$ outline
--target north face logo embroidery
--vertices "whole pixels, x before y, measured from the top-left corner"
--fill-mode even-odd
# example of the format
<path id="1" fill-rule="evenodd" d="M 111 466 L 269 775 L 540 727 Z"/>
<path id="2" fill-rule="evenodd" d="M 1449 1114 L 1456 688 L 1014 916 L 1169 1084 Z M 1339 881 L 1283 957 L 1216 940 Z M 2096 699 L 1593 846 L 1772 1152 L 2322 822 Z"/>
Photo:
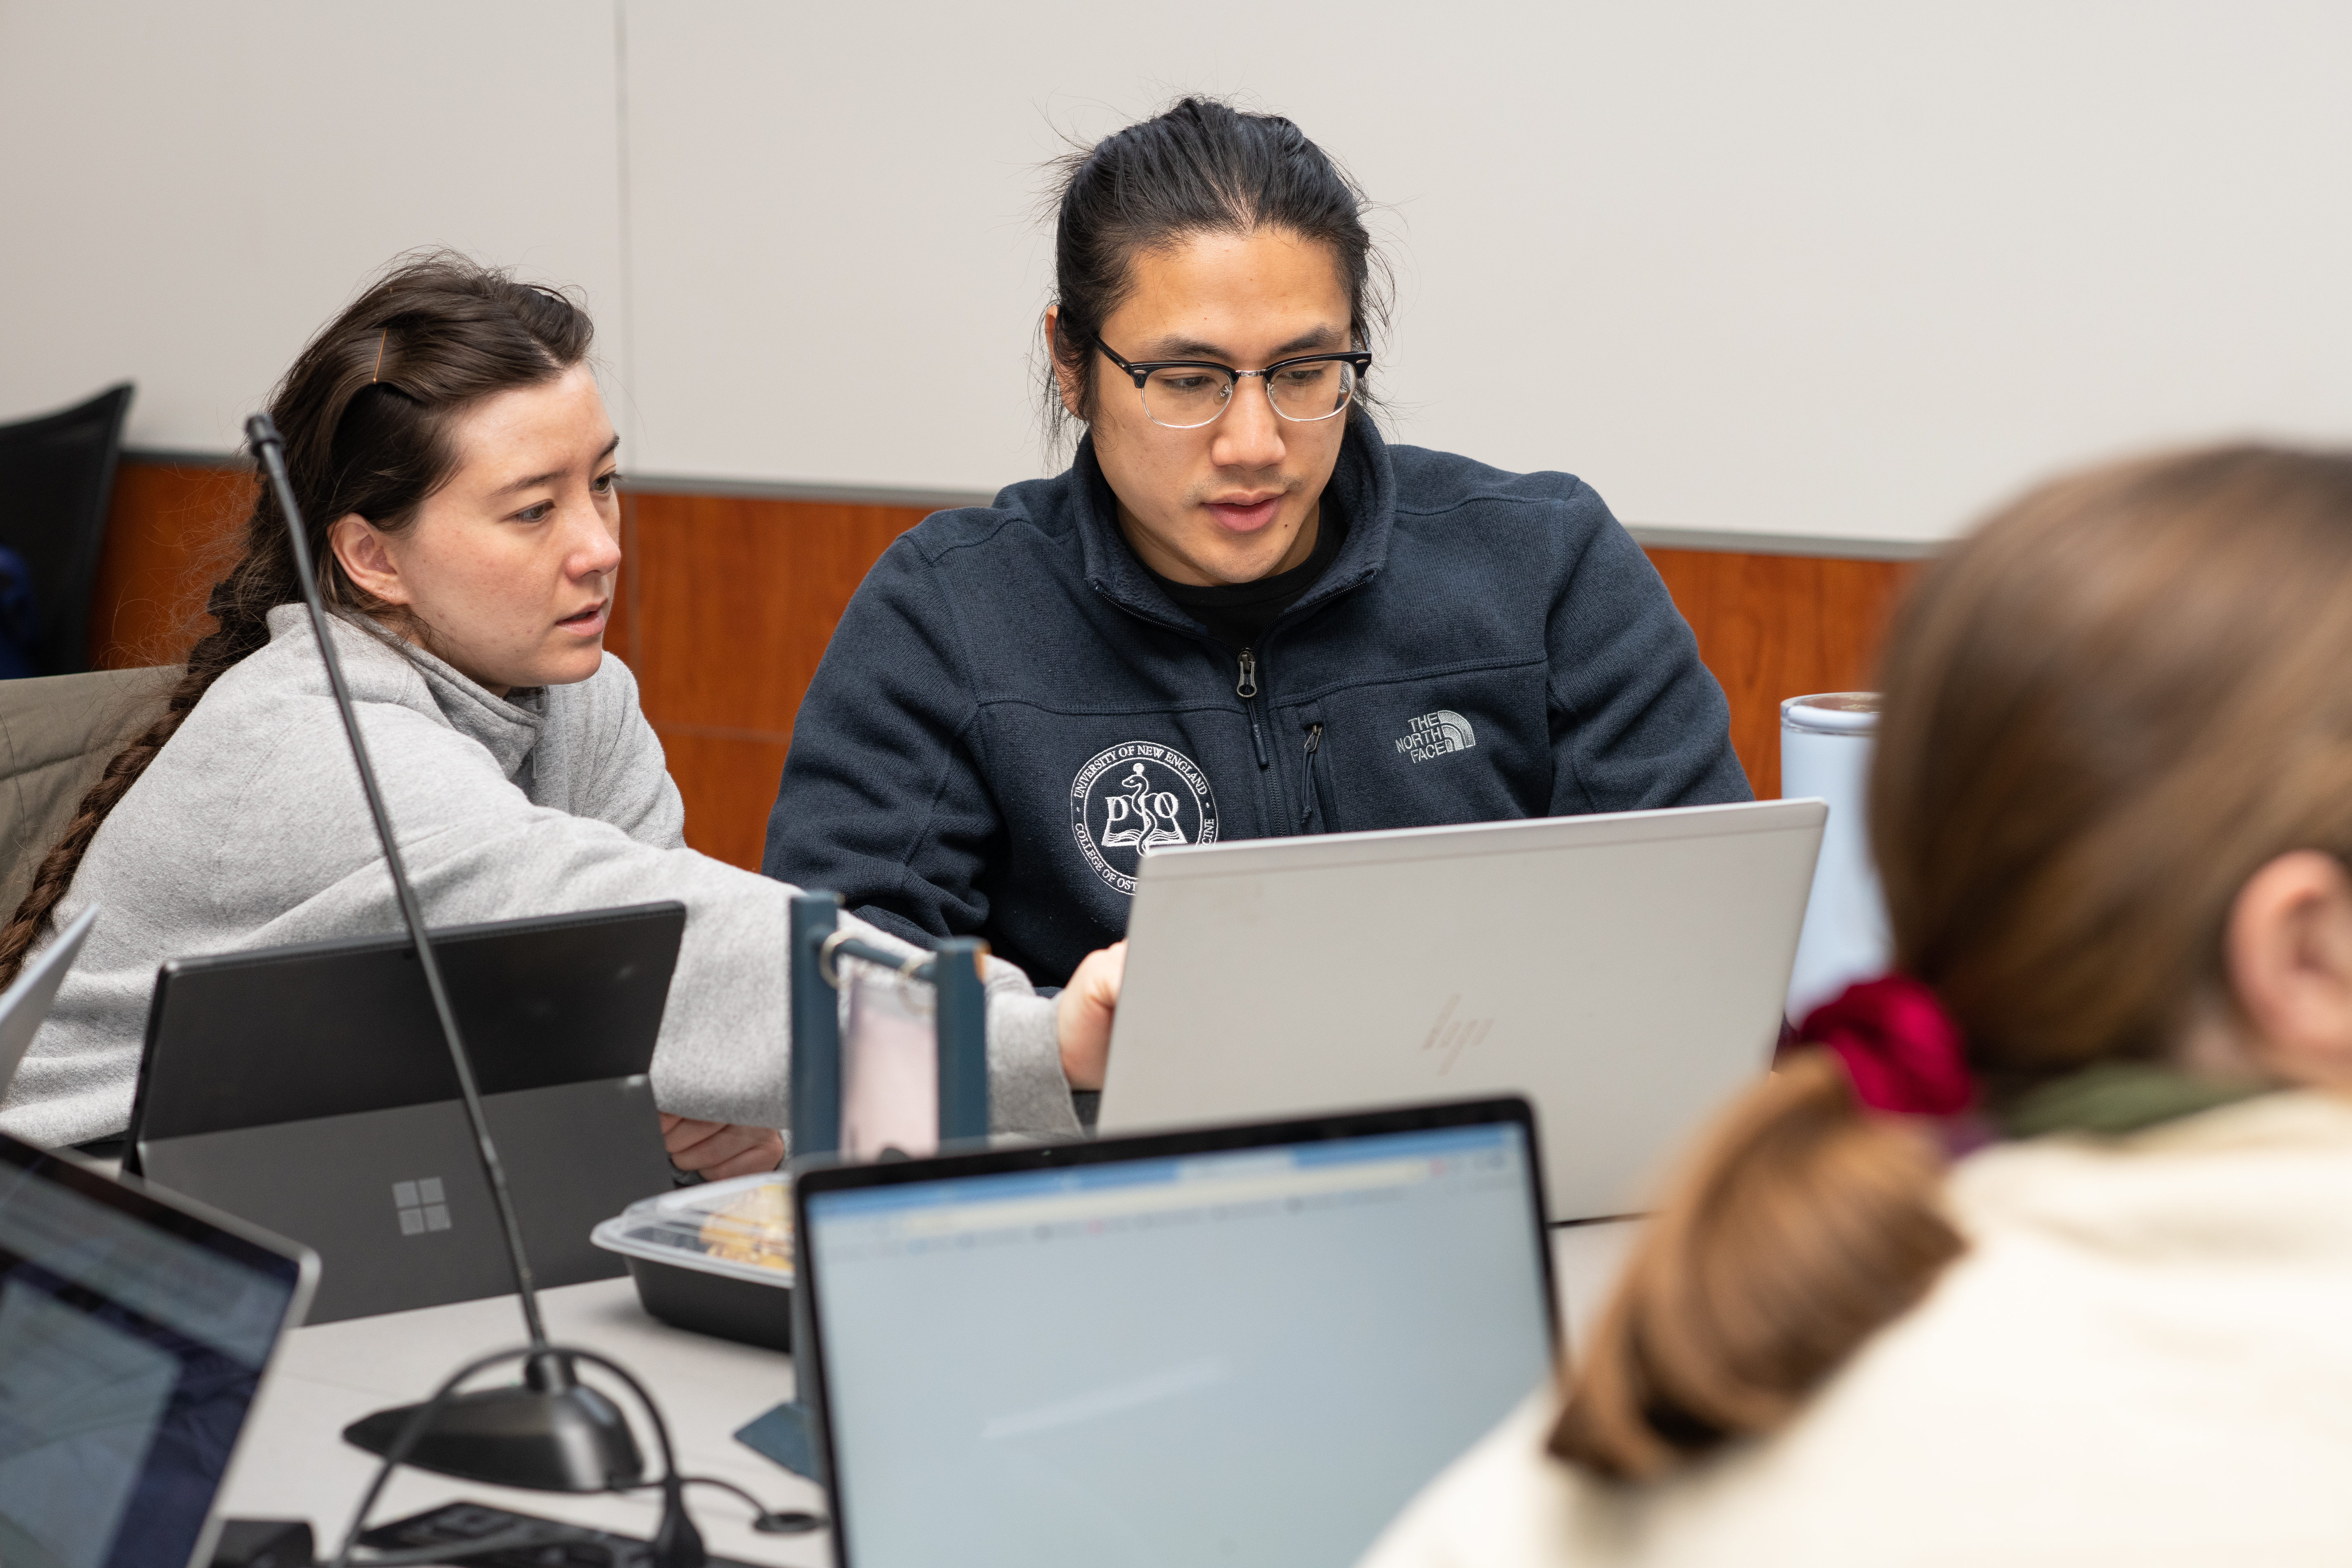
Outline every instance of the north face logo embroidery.
<path id="1" fill-rule="evenodd" d="M 1476 745 L 1475 730 L 1470 721 L 1454 710 L 1441 710 L 1411 719 L 1408 733 L 1395 742 L 1396 748 L 1418 763 L 1444 754 L 1471 749 Z"/>
<path id="2" fill-rule="evenodd" d="M 1214 795 L 1203 772 L 1185 754 L 1156 743 L 1137 742 L 1108 748 L 1089 761 L 1074 777 L 1070 795 L 1073 834 L 1083 855 L 1106 885 L 1131 897 L 1141 856 L 1160 847 L 1215 841 L 1218 833 Z"/>

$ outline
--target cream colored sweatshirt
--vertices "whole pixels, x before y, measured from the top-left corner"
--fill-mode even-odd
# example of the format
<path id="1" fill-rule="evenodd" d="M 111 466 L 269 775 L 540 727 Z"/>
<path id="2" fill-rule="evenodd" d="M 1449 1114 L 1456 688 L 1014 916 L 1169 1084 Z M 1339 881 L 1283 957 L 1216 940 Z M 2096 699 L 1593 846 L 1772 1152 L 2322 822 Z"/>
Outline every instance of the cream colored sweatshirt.
<path id="1" fill-rule="evenodd" d="M 499 699 L 435 658 L 351 624 L 335 623 L 336 642 L 410 876 L 435 927 L 677 899 L 688 913 L 651 1073 L 657 1104 L 675 1113 L 772 1127 L 788 1121 L 787 900 L 794 889 L 684 847 L 682 805 L 625 666 L 609 653 L 591 679 Z M 305 611 L 292 605 L 270 612 L 271 642 L 222 675 L 100 828 L 55 919 L 59 930 L 94 900 L 104 909 L 54 1008 L 0 1103 L 0 1131 L 47 1147 L 115 1134 L 126 1129 L 154 973 L 164 960 L 333 938 L 398 934 L 402 921 Z M 1074 1135 L 1077 1129 L 1060 1065 L 1054 1009 L 1013 966 L 992 962 L 986 975 L 992 1117 L 999 1130 Z M 915 951 L 898 938 L 849 920 L 863 940 L 903 952 Z"/>
<path id="2" fill-rule="evenodd" d="M 1972 1245 L 1919 1307 L 1870 1341 L 1787 1429 L 1653 1489 L 1613 1489 L 1588 1480 L 1542 1454 L 1549 1401 L 1528 1405 L 1426 1490 L 1366 1557 L 1363 1568 L 1553 1568 L 1572 1564 L 1840 1568 L 1985 1564 L 2289 1565 L 2352 1563 L 2352 1102 L 2315 1093 L 2280 1093 L 2109 1142 L 2067 1136 L 1995 1147 L 1960 1163 L 1949 1182 L 1950 1205 Z"/>

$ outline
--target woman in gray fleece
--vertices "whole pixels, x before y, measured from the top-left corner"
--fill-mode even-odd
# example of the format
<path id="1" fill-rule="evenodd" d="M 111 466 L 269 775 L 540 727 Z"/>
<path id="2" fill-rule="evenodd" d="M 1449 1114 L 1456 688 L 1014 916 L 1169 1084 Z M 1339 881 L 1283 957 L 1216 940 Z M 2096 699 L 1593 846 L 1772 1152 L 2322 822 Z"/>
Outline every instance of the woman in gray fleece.
<path id="1" fill-rule="evenodd" d="M 586 362 L 591 323 L 570 300 L 448 255 L 400 264 L 312 341 L 272 399 L 345 668 L 410 873 L 436 927 L 676 899 L 688 916 L 651 1074 L 674 1161 L 719 1176 L 774 1165 L 787 1113 L 786 886 L 685 848 L 682 805 L 628 670 L 601 647 L 620 558 L 614 436 Z M 247 525 L 244 554 L 209 597 L 219 627 L 196 644 L 160 720 L 112 760 L 0 937 L 0 984 L 92 901 L 104 912 L 0 1106 L 0 1130 L 48 1147 L 113 1136 L 126 1129 L 153 973 L 170 957 L 398 931 L 400 920 L 291 567 L 282 521 L 266 489 Z M 1120 960 L 1112 950 L 1093 957 L 1057 1002 L 1037 997 L 1018 970 L 992 962 L 988 974 L 990 1081 L 999 1129 L 1075 1133 L 1070 1088 L 1098 1088 Z M 905 952 L 898 940 L 851 921 L 865 941 Z"/>

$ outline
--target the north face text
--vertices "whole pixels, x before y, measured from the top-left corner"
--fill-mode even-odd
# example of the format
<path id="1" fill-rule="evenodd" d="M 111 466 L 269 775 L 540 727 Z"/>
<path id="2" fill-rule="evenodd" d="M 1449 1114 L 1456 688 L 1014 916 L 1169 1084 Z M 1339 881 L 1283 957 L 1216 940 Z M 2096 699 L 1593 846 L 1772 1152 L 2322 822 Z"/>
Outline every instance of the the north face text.
<path id="1" fill-rule="evenodd" d="M 1459 713 L 1447 710 L 1441 710 L 1411 719 L 1408 733 L 1395 742 L 1396 748 L 1417 763 L 1451 752 L 1471 749 L 1476 744 L 1474 726 Z"/>

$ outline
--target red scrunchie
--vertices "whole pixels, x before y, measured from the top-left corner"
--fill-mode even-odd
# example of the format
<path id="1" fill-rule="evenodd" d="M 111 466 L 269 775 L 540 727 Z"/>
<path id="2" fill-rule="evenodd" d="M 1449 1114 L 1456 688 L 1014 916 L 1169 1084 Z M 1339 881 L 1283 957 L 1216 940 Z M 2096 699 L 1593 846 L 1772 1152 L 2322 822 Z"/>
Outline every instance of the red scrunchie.
<path id="1" fill-rule="evenodd" d="M 1964 1037 L 1929 987 L 1905 975 L 1890 974 L 1849 986 L 1840 996 L 1811 1012 L 1797 1033 L 1798 1045 L 1819 1045 L 1834 1052 L 1846 1067 L 1861 1102 L 1871 1109 L 1897 1114 L 1954 1116 L 1969 1108 L 1976 1095 L 1966 1060 Z"/>

